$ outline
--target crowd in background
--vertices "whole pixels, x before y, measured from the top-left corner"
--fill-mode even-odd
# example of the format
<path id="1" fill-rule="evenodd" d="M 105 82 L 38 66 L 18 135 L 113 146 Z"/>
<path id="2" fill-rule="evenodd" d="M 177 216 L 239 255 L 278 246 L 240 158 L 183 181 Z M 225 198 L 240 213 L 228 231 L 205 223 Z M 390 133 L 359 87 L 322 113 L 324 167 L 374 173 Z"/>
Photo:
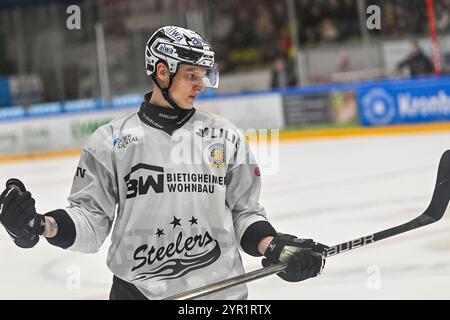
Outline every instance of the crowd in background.
<path id="1" fill-rule="evenodd" d="M 223 74 L 272 69 L 274 74 L 281 69 L 292 70 L 296 54 L 294 47 L 295 42 L 303 49 L 321 48 L 346 43 L 361 43 L 362 39 L 357 0 L 223 0 L 77 0 L 82 12 L 82 29 L 71 32 L 64 28 L 67 16 L 65 9 L 73 0 L 41 0 L 39 5 L 29 5 L 18 8 L 5 8 L 0 4 L 0 77 L 22 74 L 36 74 L 44 84 L 53 83 L 62 85 L 46 86 L 44 92 L 44 100 L 49 101 L 61 99 L 87 97 L 97 94 L 99 89 L 96 59 L 96 41 L 94 26 L 96 22 L 101 22 L 104 28 L 107 49 L 108 67 L 112 93 L 119 94 L 139 89 L 148 83 L 142 68 L 142 46 L 153 31 L 162 25 L 173 24 L 192 28 L 204 34 L 212 43 Z M 372 30 L 368 33 L 371 42 L 381 39 L 399 39 L 411 36 L 419 37 L 428 35 L 426 0 L 366 0 L 366 6 L 374 4 L 381 8 L 381 30 Z M 435 0 L 436 22 L 438 33 L 447 34 L 450 30 L 450 0 Z M 293 39 L 289 16 L 289 3 L 294 4 L 297 29 L 297 39 Z M 272 81 L 272 87 L 276 83 L 295 85 L 298 80 L 292 75 L 288 74 Z M 347 69 L 349 58 L 343 55 L 341 71 Z"/>
<path id="2" fill-rule="evenodd" d="M 266 66 L 272 62 L 280 54 L 290 55 L 293 43 L 291 36 L 286 1 L 254 0 L 241 1 L 237 0 L 222 1 L 218 0 L 212 0 L 211 11 L 213 19 L 212 29 L 214 42 L 225 62 L 224 71 L 236 71 L 249 70 Z M 298 31 L 298 43 L 303 48 L 309 48 L 336 43 L 349 42 L 357 42 L 361 40 L 361 30 L 356 0 L 294 0 Z M 428 32 L 427 14 L 425 0 L 391 0 L 383 1 L 376 1 L 366 1 L 367 5 L 377 4 L 381 9 L 381 30 L 376 30 L 369 32 L 371 37 L 395 38 L 413 34 L 417 36 L 424 35 Z M 450 31 L 450 0 L 436 1 L 435 6 L 438 32 Z"/>

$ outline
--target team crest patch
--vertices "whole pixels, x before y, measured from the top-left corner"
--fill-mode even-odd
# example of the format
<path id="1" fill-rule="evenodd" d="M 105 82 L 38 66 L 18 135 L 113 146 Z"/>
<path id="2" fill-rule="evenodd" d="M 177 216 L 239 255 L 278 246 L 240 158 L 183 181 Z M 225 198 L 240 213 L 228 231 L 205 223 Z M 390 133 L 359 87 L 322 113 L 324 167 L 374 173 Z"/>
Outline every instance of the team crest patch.
<path id="1" fill-rule="evenodd" d="M 212 145 L 208 148 L 209 153 L 208 154 L 211 165 L 214 168 L 224 168 L 225 164 L 225 152 L 224 145 L 221 143 L 217 143 Z"/>

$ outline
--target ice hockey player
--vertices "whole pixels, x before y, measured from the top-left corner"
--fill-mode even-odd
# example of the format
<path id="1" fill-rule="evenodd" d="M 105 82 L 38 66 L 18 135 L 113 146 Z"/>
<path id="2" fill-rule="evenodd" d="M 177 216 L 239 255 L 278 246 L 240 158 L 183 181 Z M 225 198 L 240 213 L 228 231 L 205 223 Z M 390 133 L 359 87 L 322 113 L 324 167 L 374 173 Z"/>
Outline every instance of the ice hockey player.
<path id="1" fill-rule="evenodd" d="M 284 280 L 294 282 L 317 276 L 323 268 L 325 246 L 310 239 L 301 239 L 291 235 L 278 233 L 267 220 L 265 210 L 258 202 L 261 183 L 259 168 L 242 133 L 227 120 L 215 114 L 195 109 L 194 104 L 197 96 L 207 87 L 218 87 L 219 75 L 213 51 L 207 40 L 197 32 L 174 26 L 167 26 L 159 29 L 149 38 L 145 48 L 146 71 L 155 84 L 153 91 L 146 94 L 139 110 L 127 116 L 100 127 L 87 141 L 82 151 L 66 208 L 54 210 L 43 215 L 36 213 L 35 201 L 20 180 L 10 180 L 0 197 L 0 221 L 18 246 L 24 248 L 35 247 L 41 235 L 52 245 L 73 251 L 96 253 L 113 227 L 107 263 L 114 277 L 109 299 L 159 299 L 242 274 L 244 270 L 239 248 L 251 256 L 263 256 L 262 265 L 267 266 L 280 261 L 288 262 L 287 270 L 278 274 Z M 208 299 L 247 299 L 247 285 L 241 285 L 204 297 Z"/>

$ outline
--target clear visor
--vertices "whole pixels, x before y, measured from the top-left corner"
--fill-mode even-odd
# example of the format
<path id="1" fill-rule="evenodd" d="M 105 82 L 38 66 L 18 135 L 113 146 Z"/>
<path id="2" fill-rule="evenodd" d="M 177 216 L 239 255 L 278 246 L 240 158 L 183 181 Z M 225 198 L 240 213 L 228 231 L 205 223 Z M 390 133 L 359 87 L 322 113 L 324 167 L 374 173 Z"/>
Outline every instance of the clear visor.
<path id="1" fill-rule="evenodd" d="M 207 69 L 204 75 L 203 76 L 203 85 L 206 87 L 214 88 L 218 88 L 219 84 L 219 73 L 218 64 L 214 63 L 211 69 Z"/>

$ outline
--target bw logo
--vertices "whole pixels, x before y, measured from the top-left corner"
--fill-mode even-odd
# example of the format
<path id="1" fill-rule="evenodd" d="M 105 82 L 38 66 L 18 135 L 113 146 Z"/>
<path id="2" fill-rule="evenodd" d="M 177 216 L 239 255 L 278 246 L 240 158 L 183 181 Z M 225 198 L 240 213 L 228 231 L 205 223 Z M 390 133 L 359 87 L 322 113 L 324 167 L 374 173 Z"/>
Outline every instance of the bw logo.
<path id="1" fill-rule="evenodd" d="M 131 171 L 124 179 L 127 184 L 127 199 L 133 198 L 139 195 L 144 195 L 148 193 L 150 188 L 151 187 L 155 193 L 160 193 L 164 192 L 164 168 L 147 164 L 139 163 L 133 167 Z M 156 172 L 161 172 L 156 177 L 156 181 L 154 176 L 150 174 L 146 176 L 140 176 L 135 179 L 130 178 L 132 173 L 140 169 L 143 169 Z"/>

